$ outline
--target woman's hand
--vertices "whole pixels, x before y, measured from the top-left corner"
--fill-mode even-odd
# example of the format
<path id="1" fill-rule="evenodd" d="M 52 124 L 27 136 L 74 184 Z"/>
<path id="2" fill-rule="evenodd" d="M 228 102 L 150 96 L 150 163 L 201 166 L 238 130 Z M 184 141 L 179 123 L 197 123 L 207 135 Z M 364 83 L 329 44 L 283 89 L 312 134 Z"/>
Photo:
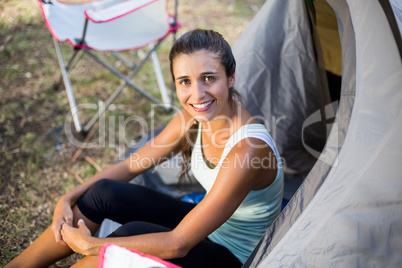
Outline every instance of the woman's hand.
<path id="1" fill-rule="evenodd" d="M 56 242 L 66 245 L 66 244 L 63 240 L 61 234 L 62 225 L 65 223 L 72 226 L 73 224 L 73 212 L 71 206 L 71 204 L 66 200 L 65 196 L 64 196 L 59 199 L 59 200 L 56 205 L 54 212 L 51 228 L 54 233 Z"/>
<path id="2" fill-rule="evenodd" d="M 64 242 L 75 252 L 85 255 L 97 255 L 99 252 L 101 246 L 97 247 L 95 242 L 100 239 L 92 237 L 90 230 L 86 226 L 83 220 L 81 218 L 78 222 L 78 228 L 75 228 L 70 225 L 66 223 L 62 225 L 61 234 Z"/>

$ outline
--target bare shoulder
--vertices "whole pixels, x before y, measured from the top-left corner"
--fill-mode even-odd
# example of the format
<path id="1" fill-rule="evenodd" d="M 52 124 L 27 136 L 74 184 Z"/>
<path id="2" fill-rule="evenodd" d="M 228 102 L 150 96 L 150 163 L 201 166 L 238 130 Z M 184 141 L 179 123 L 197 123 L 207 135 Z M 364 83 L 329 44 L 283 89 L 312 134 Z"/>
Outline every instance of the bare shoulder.
<path id="1" fill-rule="evenodd" d="M 272 148 L 264 141 L 258 138 L 248 137 L 238 142 L 231 150 L 227 156 L 225 163 L 228 168 L 232 169 L 239 178 L 249 180 L 252 190 L 258 190 L 269 186 L 275 180 L 278 169 L 278 160 Z"/>

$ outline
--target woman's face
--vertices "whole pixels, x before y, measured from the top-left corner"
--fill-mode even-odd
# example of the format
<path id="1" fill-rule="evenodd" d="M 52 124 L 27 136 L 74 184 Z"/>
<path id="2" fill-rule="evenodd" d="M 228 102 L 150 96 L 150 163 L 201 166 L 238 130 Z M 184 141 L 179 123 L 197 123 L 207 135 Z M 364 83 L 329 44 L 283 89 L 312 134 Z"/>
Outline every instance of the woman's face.
<path id="1" fill-rule="evenodd" d="M 205 50 L 201 50 L 190 54 L 182 54 L 175 58 L 173 62 L 173 72 L 175 80 L 177 95 L 182 106 L 199 122 L 206 122 L 218 116 L 231 116 L 231 111 L 230 103 L 228 98 L 229 94 L 229 88 L 234 86 L 235 80 L 234 75 L 227 78 L 224 67 L 217 58 L 212 56 Z"/>

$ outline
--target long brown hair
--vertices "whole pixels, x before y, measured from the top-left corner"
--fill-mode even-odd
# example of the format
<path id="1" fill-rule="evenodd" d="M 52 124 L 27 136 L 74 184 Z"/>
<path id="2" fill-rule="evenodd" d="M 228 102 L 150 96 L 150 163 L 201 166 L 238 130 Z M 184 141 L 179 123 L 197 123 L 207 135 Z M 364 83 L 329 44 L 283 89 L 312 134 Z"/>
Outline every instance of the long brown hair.
<path id="1" fill-rule="evenodd" d="M 236 62 L 230 46 L 220 33 L 211 30 L 195 29 L 197 30 L 190 31 L 181 36 L 173 45 L 169 55 L 171 76 L 172 75 L 174 81 L 173 66 L 174 59 L 183 54 L 188 55 L 194 53 L 200 50 L 205 50 L 209 52 L 211 56 L 215 57 L 220 60 L 225 69 L 226 76 L 230 77 L 235 74 Z M 197 135 L 199 122 L 194 121 L 194 124 L 191 126 L 186 134 L 179 143 L 180 151 L 183 157 L 183 162 L 181 171 L 179 174 L 179 179 L 181 183 L 187 178 L 189 178 L 190 162 L 191 158 L 192 146 L 194 143 Z M 241 94 L 232 87 L 229 90 L 229 101 L 233 104 L 237 102 L 241 103 Z"/>

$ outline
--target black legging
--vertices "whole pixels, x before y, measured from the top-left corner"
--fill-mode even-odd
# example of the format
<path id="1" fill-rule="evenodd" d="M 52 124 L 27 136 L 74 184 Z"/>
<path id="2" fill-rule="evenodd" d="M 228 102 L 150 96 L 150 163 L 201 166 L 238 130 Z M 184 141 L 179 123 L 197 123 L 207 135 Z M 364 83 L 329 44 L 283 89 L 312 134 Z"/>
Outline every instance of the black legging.
<path id="1" fill-rule="evenodd" d="M 77 202 L 78 207 L 85 216 L 92 221 L 100 224 L 106 217 L 123 225 L 108 236 L 110 237 L 118 237 L 160 232 L 168 231 L 174 229 L 183 218 L 195 205 L 190 203 L 185 202 L 148 188 L 133 184 L 106 179 L 102 179 L 93 185 Z M 183 258 L 173 259 L 169 261 L 180 266 L 192 268 L 200 267 L 204 268 L 208 267 L 241 267 L 241 263 L 229 250 L 222 246 L 207 239 L 205 239 L 197 245 Z"/>

